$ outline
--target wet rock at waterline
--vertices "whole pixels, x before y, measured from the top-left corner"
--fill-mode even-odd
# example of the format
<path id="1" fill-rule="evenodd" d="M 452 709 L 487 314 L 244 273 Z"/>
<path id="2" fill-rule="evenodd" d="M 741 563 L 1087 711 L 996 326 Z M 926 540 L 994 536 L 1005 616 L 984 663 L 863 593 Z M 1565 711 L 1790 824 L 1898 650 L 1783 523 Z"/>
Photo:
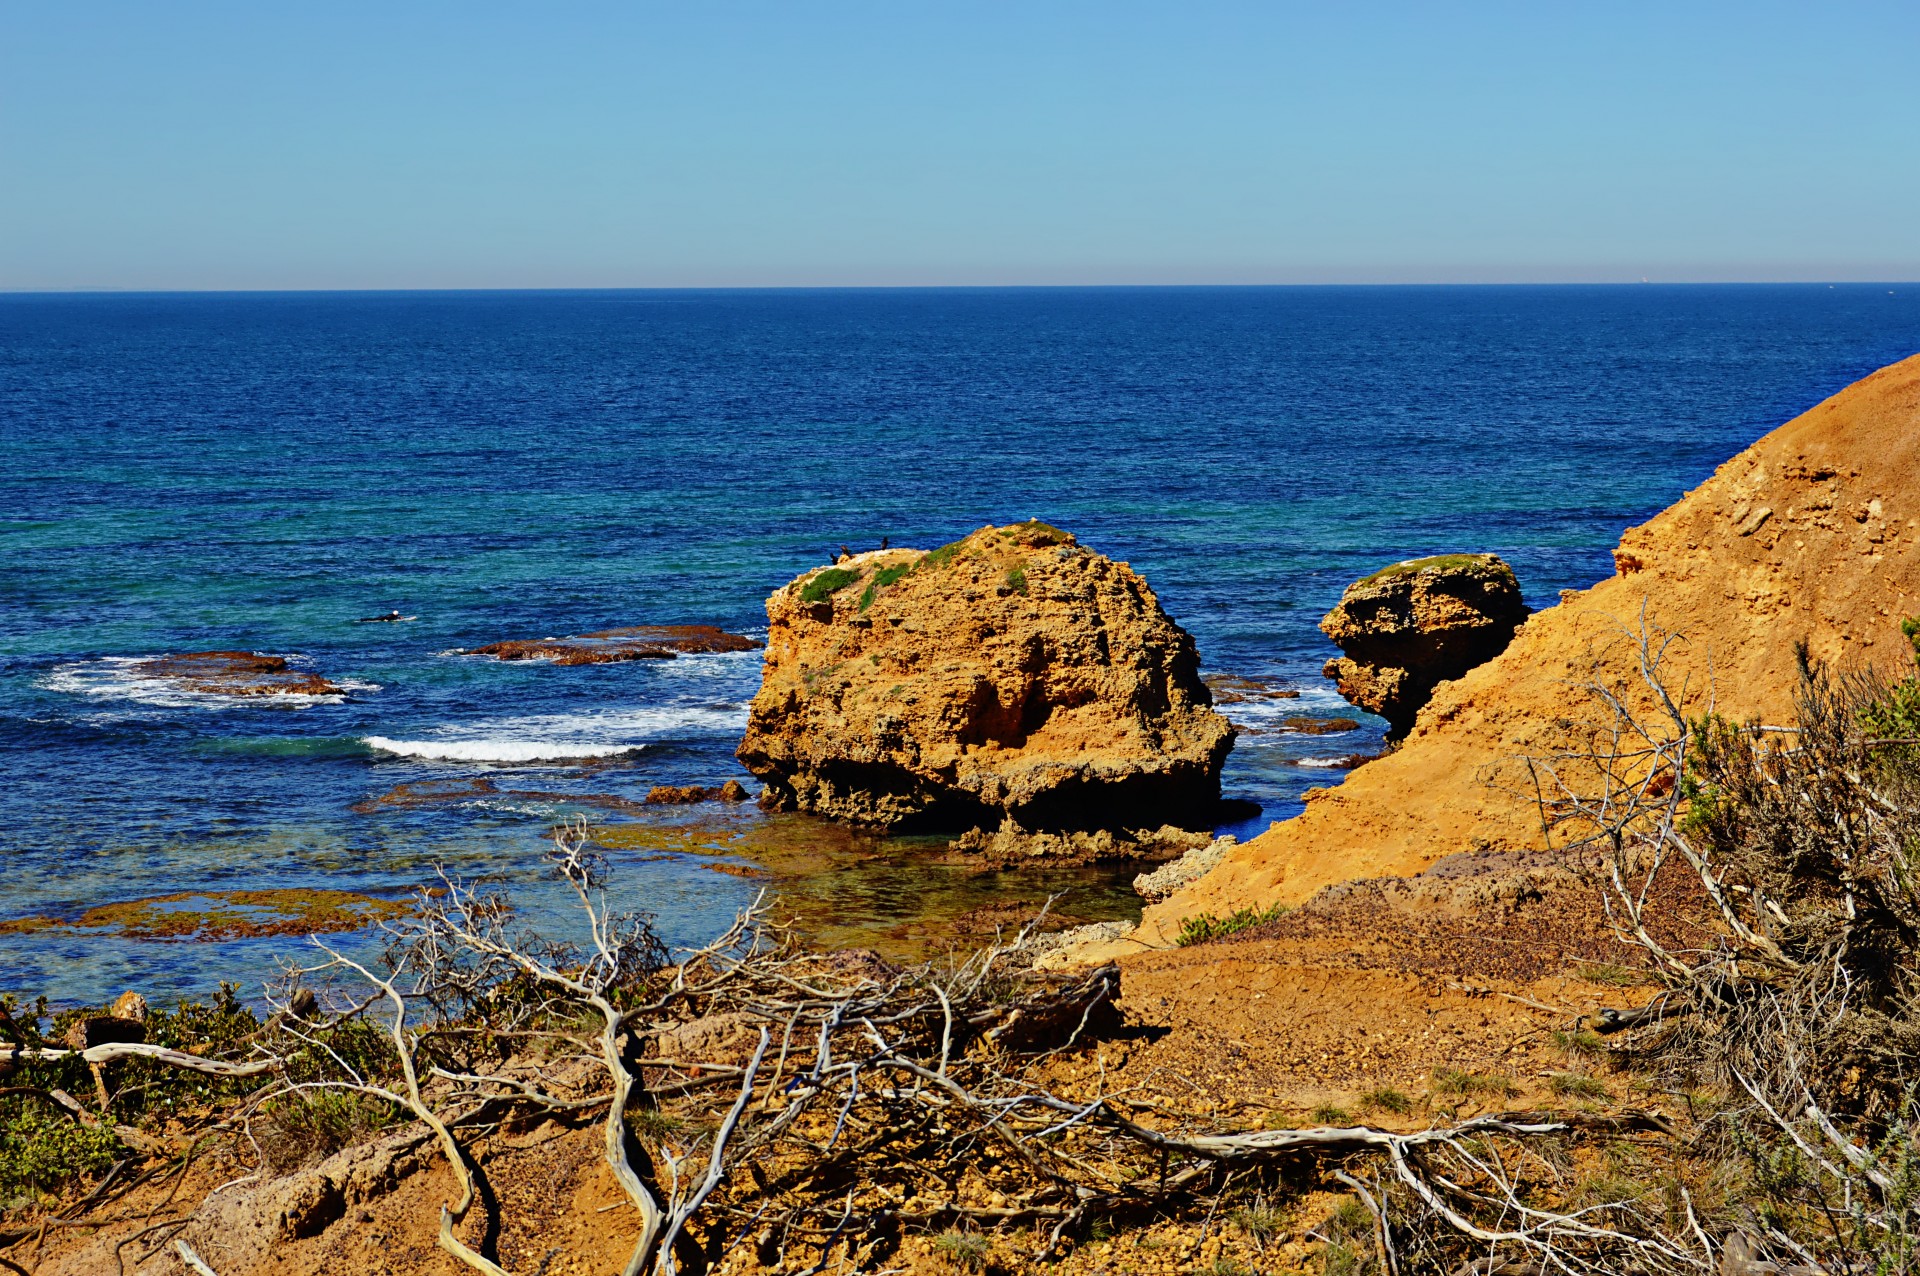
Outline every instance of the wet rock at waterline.
<path id="1" fill-rule="evenodd" d="M 292 668 L 285 657 L 244 651 L 210 651 L 159 656 L 136 662 L 131 669 L 136 676 L 169 682 L 179 689 L 204 694 L 240 697 L 291 696 L 328 696 L 345 694 L 341 687 L 318 674 Z"/>
<path id="2" fill-rule="evenodd" d="M 681 654 L 707 654 L 750 650 L 758 645 L 754 640 L 708 625 L 644 625 L 598 631 L 570 637 L 501 641 L 466 650 L 461 654 L 493 657 L 502 661 L 541 660 L 564 666 L 571 666 L 650 659 L 672 659 Z"/>
<path id="3" fill-rule="evenodd" d="M 651 788 L 645 798 L 646 805 L 681 805 L 715 801 L 737 803 L 746 801 L 751 795 L 743 784 L 736 780 L 729 780 L 718 786 L 678 785 L 658 785 Z"/>
<path id="4" fill-rule="evenodd" d="M 1511 567 L 1493 554 L 1461 554 L 1409 560 L 1392 565 L 1349 586 L 1319 627 L 1345 654 L 1326 663 L 1324 674 L 1336 681 L 1342 697 L 1389 720 L 1392 737 L 1404 736 L 1439 683 L 1457 678 L 1503 652 L 1528 613 Z"/>
<path id="5" fill-rule="evenodd" d="M 976 828 L 948 844 L 957 862 L 996 868 L 1033 864 L 1063 866 L 1115 861 L 1170 859 L 1203 847 L 1213 840 L 1208 832 L 1184 830 L 1168 824 L 1155 829 L 1031 831 L 1006 818 L 994 832 Z"/>
<path id="6" fill-rule="evenodd" d="M 1038 522 L 986 528 L 930 553 L 901 549 L 865 553 L 804 574 L 770 596 L 766 668 L 737 757 L 767 785 L 763 804 L 885 827 L 997 827 L 1004 815 L 1036 830 L 1204 825 L 1218 806 L 1221 767 L 1235 734 L 1200 680 L 1193 638 L 1167 615 L 1144 580 L 1128 566 L 1081 547 L 1070 534 Z"/>

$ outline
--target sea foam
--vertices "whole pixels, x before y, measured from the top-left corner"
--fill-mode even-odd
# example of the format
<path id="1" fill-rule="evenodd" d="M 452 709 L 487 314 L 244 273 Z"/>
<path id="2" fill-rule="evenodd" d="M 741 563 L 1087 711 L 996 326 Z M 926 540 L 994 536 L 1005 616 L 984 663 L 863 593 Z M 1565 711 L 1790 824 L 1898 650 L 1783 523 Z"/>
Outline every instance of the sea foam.
<path id="1" fill-rule="evenodd" d="M 57 692 L 81 695 L 100 701 L 122 701 L 156 708 L 218 710 L 248 707 L 303 708 L 315 705 L 344 703 L 348 691 L 379 691 L 379 684 L 356 681 L 335 681 L 344 694 L 317 695 L 292 693 L 240 696 L 198 691 L 182 686 L 178 679 L 137 672 L 139 666 L 158 657 L 105 657 L 54 666 L 39 682 L 43 688 Z"/>
<path id="2" fill-rule="evenodd" d="M 443 740 L 399 740 L 381 736 L 367 736 L 362 741 L 370 748 L 393 755 L 439 761 L 522 763 L 568 761 L 630 754 L 644 748 L 644 744 L 570 743 L 517 739 Z"/>

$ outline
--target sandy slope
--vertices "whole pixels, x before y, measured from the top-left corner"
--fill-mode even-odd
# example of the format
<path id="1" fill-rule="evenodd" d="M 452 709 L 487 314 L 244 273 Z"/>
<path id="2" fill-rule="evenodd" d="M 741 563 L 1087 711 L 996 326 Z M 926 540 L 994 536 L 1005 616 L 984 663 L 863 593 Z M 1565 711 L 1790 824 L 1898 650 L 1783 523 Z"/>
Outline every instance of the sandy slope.
<path id="1" fill-rule="evenodd" d="M 1548 749 L 1577 709 L 1572 685 L 1591 678 L 1596 661 L 1616 675 L 1625 672 L 1630 649 L 1617 638 L 1642 612 L 1688 639 L 1680 658 L 1700 688 L 1710 680 L 1722 712 L 1779 719 L 1791 712 L 1795 641 L 1805 638 L 1816 656 L 1834 662 L 1869 661 L 1894 670 L 1907 658 L 1897 620 L 1920 609 L 1920 355 L 1873 374 L 1770 433 L 1669 509 L 1623 535 L 1614 576 L 1532 617 L 1503 656 L 1440 689 L 1400 751 L 1359 769 L 1297 817 L 1244 844 L 1208 876 L 1148 911 L 1138 938 L 1163 944 L 1183 916 L 1306 898 L 1335 881 L 1418 872 L 1442 855 L 1475 848 L 1518 849 L 1540 844 L 1533 807 L 1501 785 L 1515 783 L 1514 757 Z"/>

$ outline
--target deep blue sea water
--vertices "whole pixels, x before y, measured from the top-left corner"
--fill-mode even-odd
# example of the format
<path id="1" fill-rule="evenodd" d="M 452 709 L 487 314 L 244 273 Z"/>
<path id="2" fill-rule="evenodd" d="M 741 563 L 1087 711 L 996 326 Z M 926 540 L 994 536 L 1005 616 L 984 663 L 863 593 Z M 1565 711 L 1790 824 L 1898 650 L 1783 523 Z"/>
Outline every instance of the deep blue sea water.
<path id="1" fill-rule="evenodd" d="M 565 800 L 502 798 L 358 813 L 350 808 L 405 782 L 489 778 L 501 790 L 639 797 L 653 783 L 725 780 L 759 667 L 753 654 L 581 668 L 491 663 L 442 654 L 475 643 L 657 621 L 761 628 L 765 595 L 842 544 L 937 546 L 985 523 L 1040 517 L 1142 570 L 1215 671 L 1282 677 L 1307 690 L 1285 713 L 1342 711 L 1317 672 L 1330 650 L 1315 623 L 1351 579 L 1411 554 L 1488 549 L 1510 559 L 1534 605 L 1607 574 L 1619 531 L 1667 505 L 1754 437 L 1876 367 L 1920 349 L 1920 286 L 1753 286 L 5 296 L 0 312 L 0 919 L 73 916 L 95 904 L 189 891 L 324 886 L 398 896 L 437 864 L 517 884 L 537 918 L 549 908 L 537 856 Z M 225 977 L 255 988 L 291 939 L 187 943 L 44 930 L 0 935 L 0 987 L 77 998 L 203 990 Z M 213 647 L 283 653 L 354 687 L 345 700 L 295 707 L 186 697 L 128 677 L 129 658 Z M 615 851 L 618 899 L 653 911 L 676 942 L 704 936 L 757 889 L 700 853 Z M 825 855 L 810 906 L 851 922 L 986 888 L 907 871 L 915 846 L 853 847 L 818 829 Z M 1377 746 L 1379 723 L 1344 737 L 1248 733 L 1229 760 L 1227 790 L 1267 807 L 1243 835 L 1298 810 L 1298 793 L 1331 773 L 1302 763 Z M 1124 895 L 1080 873 L 1069 882 L 1087 913 L 1125 911 Z M 624 749 L 610 767 L 527 761 Z M 402 626 L 350 623 L 391 607 L 420 617 Z M 1247 726 L 1271 725 L 1275 710 L 1232 707 Z"/>

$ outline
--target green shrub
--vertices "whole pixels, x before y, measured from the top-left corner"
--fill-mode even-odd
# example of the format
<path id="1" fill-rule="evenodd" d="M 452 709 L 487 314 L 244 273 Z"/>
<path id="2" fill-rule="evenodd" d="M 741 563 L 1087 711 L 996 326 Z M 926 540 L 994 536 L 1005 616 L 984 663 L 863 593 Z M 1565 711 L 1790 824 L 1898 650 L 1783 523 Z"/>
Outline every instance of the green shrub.
<path id="1" fill-rule="evenodd" d="M 803 586 L 800 597 L 803 603 L 812 604 L 826 600 L 835 593 L 860 579 L 860 573 L 854 570 L 839 568 L 828 568 L 817 573 Z"/>
<path id="2" fill-rule="evenodd" d="M 71 1182 L 103 1173 L 127 1153 L 111 1129 L 85 1126 L 37 1097 L 0 1121 L 0 1211 L 37 1203 L 43 1195 L 59 1195 Z"/>
<path id="3" fill-rule="evenodd" d="M 1549 1036 L 1554 1045 L 1575 1058 L 1601 1059 L 1608 1053 L 1608 1046 L 1604 1039 L 1591 1029 L 1581 1029 L 1577 1031 L 1556 1030 L 1551 1031 Z"/>
<path id="4" fill-rule="evenodd" d="M 1277 1239 L 1282 1240 L 1286 1239 L 1288 1216 L 1284 1211 L 1261 1203 L 1234 1210 L 1230 1216 L 1232 1222 L 1250 1238 L 1261 1245 Z"/>
<path id="5" fill-rule="evenodd" d="M 1497 1074 L 1477 1074 L 1447 1067 L 1433 1069 L 1432 1078 L 1435 1093 L 1457 1098 L 1480 1097 L 1507 1098 L 1517 1094 L 1517 1088 L 1510 1078 Z"/>
<path id="6" fill-rule="evenodd" d="M 1200 914 L 1186 918 L 1181 921 L 1177 945 L 1186 946 L 1207 942 L 1277 919 L 1289 911 L 1286 905 L 1276 904 L 1264 909 L 1242 908 L 1224 918 L 1211 914 Z"/>
<path id="7" fill-rule="evenodd" d="M 321 1159 L 405 1118 L 405 1114 L 393 1105 L 361 1094 L 335 1089 L 314 1089 L 285 1096 L 265 1105 L 254 1135 L 274 1169 L 284 1172 Z"/>
<path id="8" fill-rule="evenodd" d="M 1317 1124 L 1331 1126 L 1343 1126 L 1351 1119 L 1349 1113 L 1344 1109 L 1332 1104 L 1321 1104 L 1313 1109 L 1310 1116 Z"/>
<path id="9" fill-rule="evenodd" d="M 1028 583 L 1022 566 L 1015 566 L 1007 571 L 1005 578 L 1007 586 L 1018 594 L 1025 596 L 1029 594 Z"/>
<path id="10" fill-rule="evenodd" d="M 1399 1115 L 1405 1115 L 1412 1111 L 1413 1101 L 1409 1096 L 1391 1087 L 1382 1087 L 1373 1090 L 1362 1096 L 1359 1104 L 1365 1109 L 1386 1111 Z"/>
<path id="11" fill-rule="evenodd" d="M 1611 1095 L 1604 1083 L 1593 1077 L 1573 1072 L 1553 1073 L 1549 1080 L 1549 1085 L 1554 1094 L 1563 1098 L 1573 1098 L 1589 1100 L 1608 1100 Z"/>
<path id="12" fill-rule="evenodd" d="M 984 1271 L 991 1252 L 990 1242 L 984 1237 L 977 1234 L 951 1230 L 935 1238 L 933 1247 L 953 1264 L 968 1272 L 977 1273 Z"/>

